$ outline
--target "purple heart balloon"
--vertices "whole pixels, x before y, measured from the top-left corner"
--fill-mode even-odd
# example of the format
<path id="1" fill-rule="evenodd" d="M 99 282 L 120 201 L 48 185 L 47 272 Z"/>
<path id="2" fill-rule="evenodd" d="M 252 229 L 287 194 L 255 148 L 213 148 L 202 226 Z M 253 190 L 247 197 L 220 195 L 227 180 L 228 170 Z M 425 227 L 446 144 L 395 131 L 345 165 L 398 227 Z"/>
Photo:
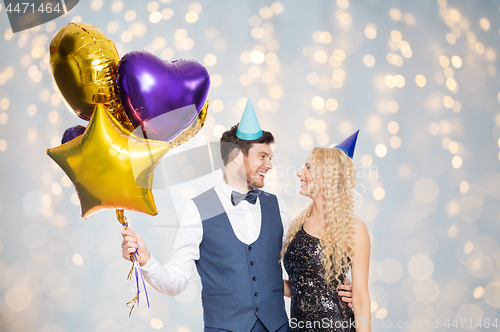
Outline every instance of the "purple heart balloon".
<path id="1" fill-rule="evenodd" d="M 146 138 L 165 141 L 170 141 L 180 134 L 195 120 L 206 101 L 210 83 L 209 75 L 206 68 L 194 60 L 179 60 L 167 62 L 149 53 L 142 51 L 134 51 L 125 55 L 119 62 L 117 83 L 120 91 L 120 98 L 129 119 L 135 127 L 141 127 L 142 131 Z"/>

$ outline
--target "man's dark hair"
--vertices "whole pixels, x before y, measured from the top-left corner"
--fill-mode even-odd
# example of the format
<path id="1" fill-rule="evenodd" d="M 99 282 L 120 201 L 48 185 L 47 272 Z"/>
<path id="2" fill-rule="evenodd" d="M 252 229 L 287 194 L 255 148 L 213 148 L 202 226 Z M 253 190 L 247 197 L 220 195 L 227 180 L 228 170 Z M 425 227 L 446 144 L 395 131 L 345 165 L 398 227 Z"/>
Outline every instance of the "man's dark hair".
<path id="1" fill-rule="evenodd" d="M 251 148 L 253 144 L 270 144 L 274 143 L 274 137 L 271 132 L 263 131 L 263 135 L 259 138 L 254 140 L 244 140 L 237 137 L 236 134 L 239 123 L 238 123 L 223 133 L 220 142 L 220 147 L 221 157 L 225 166 L 230 160 L 230 154 L 233 149 L 236 148 L 241 150 L 245 156 L 248 156 L 248 153 Z"/>

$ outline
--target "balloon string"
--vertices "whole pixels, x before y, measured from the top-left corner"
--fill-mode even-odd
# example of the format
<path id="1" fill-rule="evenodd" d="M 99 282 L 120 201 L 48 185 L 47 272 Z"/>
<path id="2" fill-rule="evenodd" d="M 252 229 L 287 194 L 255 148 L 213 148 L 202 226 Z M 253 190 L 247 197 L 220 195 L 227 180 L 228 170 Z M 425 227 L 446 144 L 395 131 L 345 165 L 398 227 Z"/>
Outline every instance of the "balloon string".
<path id="1" fill-rule="evenodd" d="M 150 160 L 152 165 L 154 164 L 154 160 L 150 145 L 151 144 L 146 144 L 146 146 L 148 150 L 148 155 L 150 156 Z M 142 130 L 143 137 L 147 140 L 148 139 L 146 131 L 143 123 L 141 123 L 140 126 Z"/>
<path id="2" fill-rule="evenodd" d="M 134 293 L 136 294 L 133 299 L 126 304 L 130 310 L 129 314 L 129 318 L 136 304 L 138 305 L 139 303 L 140 288 L 139 275 L 140 275 L 143 285 L 143 287 L 149 309 L 150 305 L 149 300 L 144 279 L 142 272 L 140 268 L 139 261 L 140 255 L 138 251 L 140 245 L 138 245 L 134 253 L 130 253 L 130 259 L 132 263 L 132 266 L 126 279 L 131 281 L 135 271 L 136 290 L 131 288 Z M 116 215 L 118 220 L 125 230 L 129 230 L 127 219 L 124 214 L 124 209 L 116 209 Z"/>
<path id="3" fill-rule="evenodd" d="M 139 283 L 137 275 L 140 274 L 142 280 L 144 292 L 145 292 L 146 298 L 148 305 L 150 308 L 148 296 L 147 292 L 144 278 L 142 272 L 140 268 L 139 261 L 139 252 L 138 254 L 139 245 L 138 245 L 135 252 L 134 253 L 134 258 L 137 260 L 133 263 L 135 263 L 136 275 L 136 279 L 137 289 L 139 293 Z M 137 303 L 139 300 L 138 298 Z"/>

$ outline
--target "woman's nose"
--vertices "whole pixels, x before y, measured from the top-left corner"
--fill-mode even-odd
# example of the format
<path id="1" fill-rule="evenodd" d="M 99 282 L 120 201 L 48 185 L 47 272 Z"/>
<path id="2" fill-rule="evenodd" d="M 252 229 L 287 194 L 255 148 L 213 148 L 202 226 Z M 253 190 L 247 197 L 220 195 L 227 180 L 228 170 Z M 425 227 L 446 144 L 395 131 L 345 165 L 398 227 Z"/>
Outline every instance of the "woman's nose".
<path id="1" fill-rule="evenodd" d="M 302 175 L 302 169 L 298 171 L 296 175 L 300 178 Z"/>

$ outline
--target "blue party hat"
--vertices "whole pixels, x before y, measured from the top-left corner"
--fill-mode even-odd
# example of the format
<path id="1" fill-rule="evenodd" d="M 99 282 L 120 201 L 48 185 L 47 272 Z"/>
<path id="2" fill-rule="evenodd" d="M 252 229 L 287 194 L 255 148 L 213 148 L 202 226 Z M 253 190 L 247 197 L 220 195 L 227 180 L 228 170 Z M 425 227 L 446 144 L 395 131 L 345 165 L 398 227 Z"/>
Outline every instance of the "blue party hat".
<path id="1" fill-rule="evenodd" d="M 237 129 L 236 136 L 241 139 L 248 140 L 254 140 L 260 138 L 263 134 L 261 129 L 253 107 L 249 99 L 248 100 L 244 112 L 240 121 Z"/>
<path id="2" fill-rule="evenodd" d="M 353 134 L 343 141 L 333 148 L 341 149 L 343 151 L 344 151 L 352 160 L 359 131 L 359 130 Z"/>

